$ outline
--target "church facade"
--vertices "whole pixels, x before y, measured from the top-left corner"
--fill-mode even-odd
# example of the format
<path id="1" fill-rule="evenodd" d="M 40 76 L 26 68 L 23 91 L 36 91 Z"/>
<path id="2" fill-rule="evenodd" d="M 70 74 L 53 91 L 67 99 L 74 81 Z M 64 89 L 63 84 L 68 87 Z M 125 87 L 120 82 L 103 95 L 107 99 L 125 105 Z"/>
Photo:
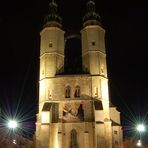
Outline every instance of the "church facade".
<path id="1" fill-rule="evenodd" d="M 41 39 L 40 46 L 40 65 L 39 88 L 39 110 L 37 115 L 36 130 L 36 148 L 122 148 L 122 132 L 120 122 L 120 112 L 118 112 L 115 106 L 110 103 L 108 88 L 108 82 L 106 58 L 105 43 L 104 39 L 105 37 L 105 31 L 101 25 L 99 16 L 95 11 L 95 2 L 92 0 L 87 1 L 87 11 L 83 18 L 83 26 L 79 38 L 75 35 L 65 39 L 64 34 L 65 34 L 61 24 L 61 18 L 57 12 L 57 5 L 54 1 L 49 4 L 49 10 L 50 12 L 46 18 L 46 22 L 40 34 Z M 75 72 L 71 73 L 66 66 L 65 57 L 65 48 L 68 41 L 75 38 L 81 41 L 81 65 L 79 72 Z M 77 63 L 73 68 L 73 72 L 77 68 Z M 71 63 L 75 61 L 72 58 Z"/>

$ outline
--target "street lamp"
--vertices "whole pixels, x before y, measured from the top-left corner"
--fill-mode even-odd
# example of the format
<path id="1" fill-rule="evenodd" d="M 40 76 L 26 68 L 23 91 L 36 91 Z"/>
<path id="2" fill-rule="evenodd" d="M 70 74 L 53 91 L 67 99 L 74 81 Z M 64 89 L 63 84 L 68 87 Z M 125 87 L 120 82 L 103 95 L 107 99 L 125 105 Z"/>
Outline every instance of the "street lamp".
<path id="1" fill-rule="evenodd" d="M 145 125 L 143 124 L 138 124 L 136 128 L 136 130 L 140 133 L 145 131 Z"/>
<path id="2" fill-rule="evenodd" d="M 19 126 L 18 125 L 17 121 L 13 120 L 9 120 L 8 123 L 8 128 L 11 129 L 15 129 Z"/>
<path id="3" fill-rule="evenodd" d="M 140 138 L 137 143 L 137 146 L 140 147 L 142 146 L 141 135 L 141 133 L 145 132 L 146 128 L 145 130 L 145 125 L 143 124 L 138 124 L 136 127 L 136 129 L 139 133 L 140 134 Z"/>
<path id="4" fill-rule="evenodd" d="M 18 122 L 15 120 L 9 120 L 7 124 L 8 128 L 11 130 L 13 130 L 13 132 L 17 129 L 18 125 Z M 13 134 L 15 133 L 12 133 L 12 140 L 13 139 L 11 143 L 11 147 L 13 147 L 14 148 L 17 143 L 16 144 L 16 139 L 13 138 L 15 136 Z"/>

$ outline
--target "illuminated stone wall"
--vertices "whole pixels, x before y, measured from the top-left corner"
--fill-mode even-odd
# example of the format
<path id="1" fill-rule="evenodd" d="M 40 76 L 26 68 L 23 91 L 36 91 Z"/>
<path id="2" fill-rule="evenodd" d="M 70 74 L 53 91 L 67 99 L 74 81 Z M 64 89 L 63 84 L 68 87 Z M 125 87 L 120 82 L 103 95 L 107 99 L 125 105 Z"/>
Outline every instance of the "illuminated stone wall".
<path id="1" fill-rule="evenodd" d="M 97 24 L 93 25 L 89 24 L 84 27 L 81 31 L 82 51 L 82 63 L 85 74 L 69 75 L 64 73 L 60 73 L 64 68 L 64 48 L 65 44 L 64 39 L 64 32 L 59 26 L 55 26 L 51 22 L 50 26 L 46 26 L 41 32 L 40 63 L 39 90 L 39 111 L 37 115 L 36 130 L 36 148 L 68 148 L 72 147 L 79 148 L 121 148 L 122 142 L 122 133 L 120 123 L 120 114 L 115 107 L 110 107 L 110 102 L 108 88 L 108 81 L 107 72 L 106 57 L 104 37 L 105 37 L 105 32 L 103 28 Z"/>

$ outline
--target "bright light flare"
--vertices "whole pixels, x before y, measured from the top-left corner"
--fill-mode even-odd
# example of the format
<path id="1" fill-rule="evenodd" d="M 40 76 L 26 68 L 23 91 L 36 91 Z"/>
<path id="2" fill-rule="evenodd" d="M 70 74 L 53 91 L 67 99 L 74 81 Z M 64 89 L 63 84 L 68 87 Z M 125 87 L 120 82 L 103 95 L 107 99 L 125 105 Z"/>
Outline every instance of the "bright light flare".
<path id="1" fill-rule="evenodd" d="M 15 139 L 13 139 L 13 144 L 17 144 Z"/>
<path id="2" fill-rule="evenodd" d="M 142 145 L 141 140 L 138 140 L 137 145 L 139 147 L 143 146 Z"/>
<path id="3" fill-rule="evenodd" d="M 14 129 L 17 128 L 18 124 L 17 125 L 17 121 L 13 120 L 11 120 L 8 122 L 8 126 L 10 129 Z"/>
<path id="4" fill-rule="evenodd" d="M 145 126 L 142 124 L 138 124 L 136 128 L 138 132 L 144 132 L 145 130 Z"/>

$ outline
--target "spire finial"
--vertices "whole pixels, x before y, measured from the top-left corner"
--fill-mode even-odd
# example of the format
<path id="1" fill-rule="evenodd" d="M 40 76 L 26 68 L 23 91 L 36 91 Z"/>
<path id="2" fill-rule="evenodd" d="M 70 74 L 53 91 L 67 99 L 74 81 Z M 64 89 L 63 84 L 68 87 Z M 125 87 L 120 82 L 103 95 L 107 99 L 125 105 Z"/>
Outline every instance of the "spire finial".
<path id="1" fill-rule="evenodd" d="M 58 11 L 58 6 L 56 2 L 54 1 L 56 0 L 52 0 L 49 4 L 49 12 L 47 16 L 45 18 L 45 23 L 55 22 L 61 24 L 62 22 L 62 18 L 59 16 Z"/>
<path id="2" fill-rule="evenodd" d="M 96 13 L 95 8 L 95 1 L 93 0 L 88 0 L 87 5 L 86 3 L 87 9 L 87 11 L 83 18 L 83 20 L 84 24 L 89 21 L 90 22 L 91 21 L 95 21 L 99 23 L 101 20 L 101 19 L 98 13 Z"/>

